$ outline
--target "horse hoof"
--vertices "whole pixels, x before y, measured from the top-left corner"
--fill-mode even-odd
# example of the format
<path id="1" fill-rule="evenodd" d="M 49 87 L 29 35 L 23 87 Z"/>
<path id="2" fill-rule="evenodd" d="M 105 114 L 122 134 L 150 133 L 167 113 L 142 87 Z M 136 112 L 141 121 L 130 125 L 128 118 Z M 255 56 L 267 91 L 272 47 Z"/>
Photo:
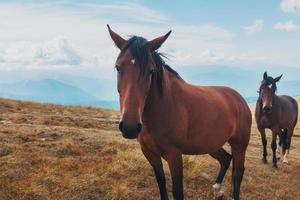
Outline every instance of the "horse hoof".
<path id="1" fill-rule="evenodd" d="M 283 161 L 284 164 L 289 164 L 289 161 L 285 159 Z"/>
<path id="2" fill-rule="evenodd" d="M 274 169 L 278 169 L 278 168 L 277 164 L 273 164 L 272 167 Z"/>
<path id="3" fill-rule="evenodd" d="M 217 191 L 216 198 L 214 199 L 219 200 L 224 200 L 224 192 L 220 190 L 218 193 Z"/>
<path id="4" fill-rule="evenodd" d="M 266 158 L 262 158 L 262 162 L 263 164 L 267 164 L 267 159 Z"/>

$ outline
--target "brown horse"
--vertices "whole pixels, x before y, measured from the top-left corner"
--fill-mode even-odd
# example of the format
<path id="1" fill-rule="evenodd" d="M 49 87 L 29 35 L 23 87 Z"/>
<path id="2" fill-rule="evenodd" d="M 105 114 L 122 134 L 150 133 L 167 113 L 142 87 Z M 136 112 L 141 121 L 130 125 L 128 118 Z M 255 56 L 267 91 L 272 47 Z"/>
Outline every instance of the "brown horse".
<path id="1" fill-rule="evenodd" d="M 168 199 L 166 187 L 166 181 L 161 158 L 167 161 L 172 176 L 172 190 L 174 199 L 179 200 L 184 199 L 183 188 L 183 171 L 182 154 L 194 155 L 199 154 L 209 154 L 219 161 L 221 168 L 215 182 L 214 187 L 219 190 L 225 174 L 233 156 L 233 165 L 232 182 L 233 188 L 232 195 L 234 199 L 240 199 L 240 185 L 243 177 L 244 169 L 245 153 L 250 137 L 251 113 L 245 100 L 235 91 L 226 87 L 202 87 L 191 85 L 182 80 L 178 74 L 164 62 L 157 50 L 169 36 L 171 31 L 165 35 L 149 41 L 141 37 L 133 36 L 127 41 L 111 30 L 108 25 L 110 35 L 116 46 L 121 50 L 116 61 L 115 67 L 117 71 L 118 81 L 117 86 L 120 98 L 121 120 L 119 124 L 119 128 L 124 138 L 133 139 L 137 138 L 140 144 L 143 153 L 153 167 L 160 192 L 161 199 Z M 221 147 L 228 141 L 232 149 L 232 156 Z"/>
<path id="2" fill-rule="evenodd" d="M 276 78 L 275 79 L 267 75 L 265 71 L 259 90 L 259 97 L 256 104 L 255 117 L 258 129 L 261 135 L 262 142 L 263 146 L 263 157 L 262 159 L 263 163 L 267 163 L 267 152 L 266 148 L 267 142 L 265 132 L 266 127 L 272 130 L 272 141 L 271 146 L 273 153 L 273 167 L 277 169 L 277 165 L 276 148 L 279 155 L 280 155 L 280 151 L 276 144 L 277 136 L 279 136 L 279 146 L 282 145 L 282 153 L 284 156 L 283 162 L 286 163 L 288 162 L 287 157 L 289 150 L 294 129 L 297 123 L 298 110 L 298 106 L 296 100 L 289 96 L 283 95 L 277 96 L 275 93 L 277 89 L 276 83 L 281 79 L 282 75 Z"/>

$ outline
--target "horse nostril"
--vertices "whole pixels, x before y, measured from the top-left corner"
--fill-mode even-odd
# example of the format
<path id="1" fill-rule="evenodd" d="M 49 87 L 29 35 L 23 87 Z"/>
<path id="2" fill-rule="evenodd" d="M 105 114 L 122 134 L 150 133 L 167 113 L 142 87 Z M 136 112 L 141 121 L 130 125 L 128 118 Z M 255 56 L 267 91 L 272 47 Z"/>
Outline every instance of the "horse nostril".
<path id="1" fill-rule="evenodd" d="M 271 107 L 269 106 L 265 106 L 263 109 L 263 111 L 268 113 L 269 112 L 271 111 Z"/>
<path id="2" fill-rule="evenodd" d="M 123 122 L 122 120 L 119 124 L 119 129 L 122 133 L 123 127 Z"/>
<path id="3" fill-rule="evenodd" d="M 143 124 L 139 123 L 137 125 L 137 132 L 139 133 L 142 129 L 142 125 Z"/>

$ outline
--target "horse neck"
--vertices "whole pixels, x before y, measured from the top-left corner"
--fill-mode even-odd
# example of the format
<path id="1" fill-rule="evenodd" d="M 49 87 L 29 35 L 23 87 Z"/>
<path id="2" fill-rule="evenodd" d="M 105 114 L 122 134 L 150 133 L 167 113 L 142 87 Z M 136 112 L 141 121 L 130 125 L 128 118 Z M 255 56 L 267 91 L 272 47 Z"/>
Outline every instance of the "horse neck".
<path id="1" fill-rule="evenodd" d="M 278 109 L 280 105 L 279 101 L 280 101 L 278 96 L 275 94 L 274 93 L 273 106 L 277 109 Z"/>
<path id="2" fill-rule="evenodd" d="M 152 82 L 151 85 L 144 107 L 143 120 L 150 121 L 161 120 L 165 119 L 169 116 L 173 106 L 174 106 L 174 99 L 172 94 L 172 90 L 176 89 L 175 79 L 178 79 L 167 70 L 163 68 L 163 79 L 162 90 L 162 94 L 159 93 L 156 82 Z"/>

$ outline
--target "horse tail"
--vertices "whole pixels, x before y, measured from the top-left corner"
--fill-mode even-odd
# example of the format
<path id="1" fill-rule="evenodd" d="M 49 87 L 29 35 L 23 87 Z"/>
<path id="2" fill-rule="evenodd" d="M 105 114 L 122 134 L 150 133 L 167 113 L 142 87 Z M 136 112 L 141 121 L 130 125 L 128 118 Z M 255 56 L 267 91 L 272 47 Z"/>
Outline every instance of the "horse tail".
<path id="1" fill-rule="evenodd" d="M 293 128 L 296 127 L 298 119 L 298 104 L 296 100 L 294 100 L 295 108 L 296 116 L 295 120 L 293 124 Z"/>

